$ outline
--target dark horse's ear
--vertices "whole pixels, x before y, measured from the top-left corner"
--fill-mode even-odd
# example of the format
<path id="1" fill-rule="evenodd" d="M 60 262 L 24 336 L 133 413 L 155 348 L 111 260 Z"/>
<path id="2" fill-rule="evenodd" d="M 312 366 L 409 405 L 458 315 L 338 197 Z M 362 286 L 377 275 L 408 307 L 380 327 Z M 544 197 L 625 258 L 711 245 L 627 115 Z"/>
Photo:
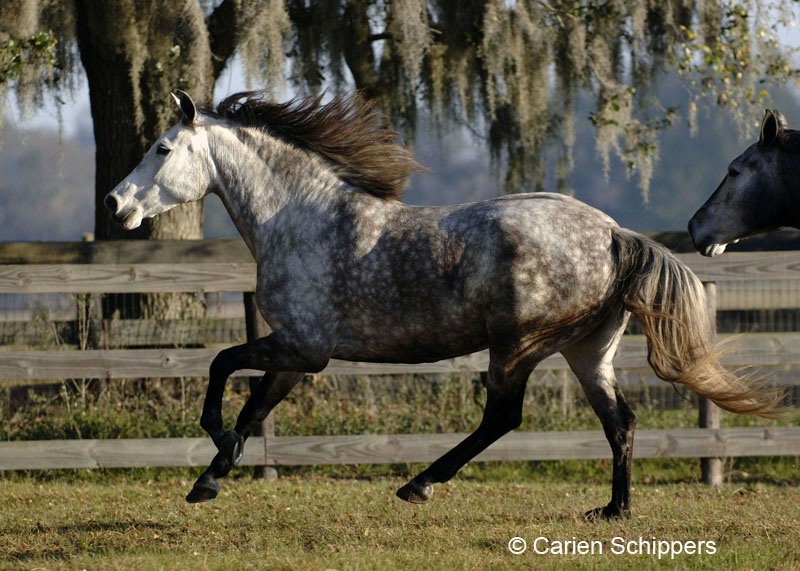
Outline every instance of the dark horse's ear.
<path id="1" fill-rule="evenodd" d="M 192 125 L 195 121 L 197 114 L 197 110 L 195 104 L 189 94 L 181 90 L 175 90 L 177 91 L 171 94 L 174 99 L 179 106 L 183 114 L 182 122 L 187 125 Z"/>
<path id="2" fill-rule="evenodd" d="M 773 145 L 777 139 L 782 133 L 787 124 L 786 119 L 778 110 L 765 110 L 765 115 L 762 123 L 759 141 L 759 148 L 766 149 Z"/>

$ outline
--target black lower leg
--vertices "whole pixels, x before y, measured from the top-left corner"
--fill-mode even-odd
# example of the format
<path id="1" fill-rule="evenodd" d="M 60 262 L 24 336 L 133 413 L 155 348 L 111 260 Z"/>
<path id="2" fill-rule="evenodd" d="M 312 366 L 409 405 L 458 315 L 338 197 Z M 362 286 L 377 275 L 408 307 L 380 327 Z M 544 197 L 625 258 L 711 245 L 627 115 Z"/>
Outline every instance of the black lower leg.
<path id="1" fill-rule="evenodd" d="M 489 445 L 483 443 L 487 440 L 483 435 L 480 427 L 476 431 L 443 456 L 437 460 L 429 467 L 399 489 L 396 494 L 399 498 L 412 503 L 425 503 L 433 496 L 433 483 L 442 483 L 448 481 L 457 473 L 460 468 Z"/>
<path id="2" fill-rule="evenodd" d="M 524 383 L 521 390 L 509 397 L 504 398 L 488 395 L 483 420 L 476 430 L 454 448 L 435 461 L 432 465 L 418 475 L 397 491 L 397 497 L 412 503 L 424 503 L 433 496 L 433 484 L 447 482 L 468 462 L 506 433 L 518 427 L 521 422 Z"/>
<path id="3" fill-rule="evenodd" d="M 631 509 L 632 453 L 636 421 L 635 416 L 620 393 L 617 401 L 618 407 L 612 423 L 603 422 L 607 439 L 611 446 L 613 455 L 612 488 L 611 500 L 607 506 L 591 510 L 585 514 L 588 519 L 602 518 L 607 519 L 625 517 L 630 517 Z"/>
<path id="4" fill-rule="evenodd" d="M 209 381 L 203 407 L 200 424 L 213 440 L 218 449 L 225 440 L 222 415 L 222 401 L 228 377 L 235 371 L 246 367 L 245 359 L 252 353 L 247 345 L 240 345 L 221 351 L 212 362 L 209 373 Z"/>
<path id="5" fill-rule="evenodd" d="M 244 451 L 244 442 L 251 433 L 254 423 L 262 421 L 269 413 L 303 377 L 303 373 L 266 373 L 247 400 L 238 418 L 234 430 L 220 432 L 214 441 L 219 451 L 212 461 L 208 469 L 200 476 L 187 496 L 187 501 L 193 503 L 208 501 L 214 499 L 220 491 L 220 486 L 216 479 L 226 476 L 241 459 Z"/>
<path id="6" fill-rule="evenodd" d="M 291 390 L 304 377 L 304 373 L 288 372 L 267 373 L 254 388 L 239 414 L 234 431 L 246 437 L 250 435 L 255 424 L 264 420 L 272 410 Z"/>
<path id="7" fill-rule="evenodd" d="M 192 489 L 186 497 L 186 501 L 190 503 L 198 503 L 213 500 L 218 494 L 220 490 L 220 486 L 216 479 L 223 477 L 228 474 L 234 465 L 231 461 L 230 456 L 226 453 L 219 452 L 214 458 L 209 466 L 196 481 Z"/>
<path id="8" fill-rule="evenodd" d="M 201 425 L 212 439 L 218 451 L 207 470 L 199 478 L 185 500 L 193 503 L 211 500 L 217 496 L 221 486 L 215 480 L 228 474 L 235 464 L 239 462 L 243 453 L 244 437 L 233 430 L 224 431 L 221 411 L 223 394 L 227 380 L 231 373 L 247 366 L 246 362 L 251 353 L 248 345 L 239 345 L 220 352 L 210 365 L 209 382 L 201 416 Z"/>
<path id="9" fill-rule="evenodd" d="M 222 434 L 221 443 L 218 447 L 221 454 L 226 454 L 232 465 L 239 464 L 244 452 L 244 442 L 251 435 L 256 424 L 264 420 L 273 409 L 303 377 L 304 373 L 286 372 L 265 374 L 250 394 L 238 416 L 235 428 Z"/>

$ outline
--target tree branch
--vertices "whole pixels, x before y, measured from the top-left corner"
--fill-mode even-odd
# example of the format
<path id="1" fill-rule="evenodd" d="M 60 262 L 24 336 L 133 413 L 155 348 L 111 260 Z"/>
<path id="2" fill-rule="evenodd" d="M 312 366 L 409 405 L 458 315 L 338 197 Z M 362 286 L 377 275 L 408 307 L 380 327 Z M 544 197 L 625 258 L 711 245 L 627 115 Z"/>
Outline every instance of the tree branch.
<path id="1" fill-rule="evenodd" d="M 390 40 L 393 36 L 388 32 L 382 32 L 380 33 L 372 34 L 367 37 L 367 41 L 372 42 L 384 40 Z"/>

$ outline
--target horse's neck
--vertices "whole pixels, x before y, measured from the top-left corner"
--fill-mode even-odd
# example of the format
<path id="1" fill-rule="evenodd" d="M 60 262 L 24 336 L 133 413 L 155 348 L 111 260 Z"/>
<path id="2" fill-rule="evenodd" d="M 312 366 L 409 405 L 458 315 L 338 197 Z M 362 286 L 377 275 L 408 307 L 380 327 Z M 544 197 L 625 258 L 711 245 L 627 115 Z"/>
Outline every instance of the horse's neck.
<path id="1" fill-rule="evenodd" d="M 785 158 L 783 164 L 779 166 L 778 171 L 790 211 L 791 220 L 789 226 L 800 229 L 800 158 L 794 153 Z"/>
<path id="2" fill-rule="evenodd" d="M 314 204 L 313 210 L 318 212 L 331 207 L 336 198 L 336 191 L 333 187 L 343 184 L 322 162 L 297 149 L 275 139 L 265 133 L 250 129 L 237 131 L 223 127 L 214 128 L 214 136 L 209 137 L 211 153 L 217 172 L 218 185 L 214 190 L 220 197 L 237 229 L 257 260 L 261 258 L 260 249 L 271 223 L 279 214 L 283 217 L 291 217 L 295 211 L 308 209 L 309 204 Z"/>

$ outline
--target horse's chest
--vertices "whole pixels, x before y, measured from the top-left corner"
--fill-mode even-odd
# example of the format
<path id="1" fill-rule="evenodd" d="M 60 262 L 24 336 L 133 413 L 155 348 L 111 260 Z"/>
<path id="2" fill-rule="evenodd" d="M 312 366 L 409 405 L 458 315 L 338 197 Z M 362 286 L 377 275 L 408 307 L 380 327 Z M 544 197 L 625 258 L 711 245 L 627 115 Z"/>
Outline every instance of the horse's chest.
<path id="1" fill-rule="evenodd" d="M 259 310 L 273 329 L 282 328 L 300 329 L 324 325 L 329 320 L 334 302 L 332 296 L 332 276 L 324 260 L 305 259 L 302 255 L 288 257 L 274 263 L 262 264 L 259 269 L 256 288 Z"/>

